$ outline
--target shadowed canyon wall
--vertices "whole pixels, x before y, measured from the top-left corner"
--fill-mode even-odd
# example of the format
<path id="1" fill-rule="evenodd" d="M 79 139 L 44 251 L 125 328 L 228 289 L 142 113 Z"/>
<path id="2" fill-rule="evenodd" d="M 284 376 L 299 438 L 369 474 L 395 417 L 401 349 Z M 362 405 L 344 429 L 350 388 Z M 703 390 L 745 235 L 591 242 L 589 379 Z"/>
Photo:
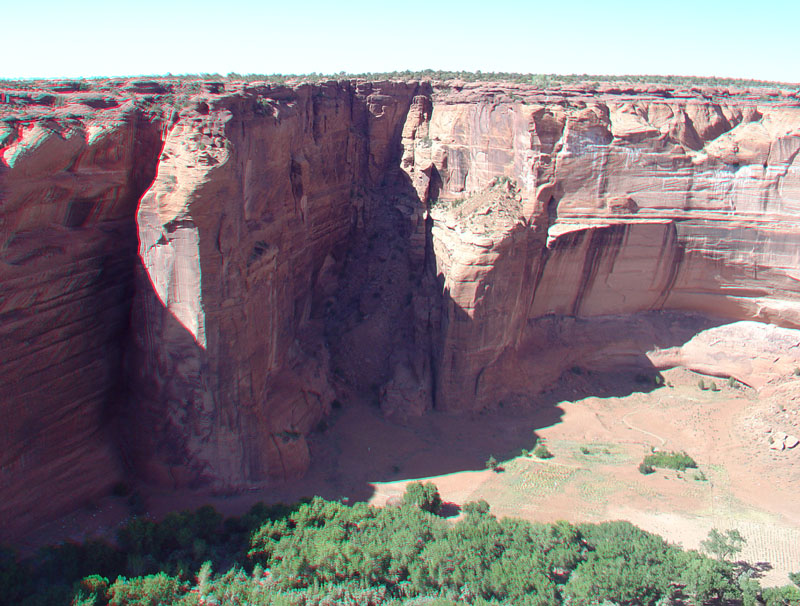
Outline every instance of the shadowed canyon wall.
<path id="1" fill-rule="evenodd" d="M 103 81 L 87 91 L 67 82 L 0 91 L 0 280 L 0 375 L 2 382 L 0 453 L 0 516 L 21 530 L 107 492 L 112 483 L 129 474 L 161 486 L 210 486 L 223 491 L 265 485 L 302 474 L 311 460 L 305 437 L 323 420 L 335 398 L 371 398 L 390 415 L 420 414 L 433 407 L 453 411 L 493 407 L 503 400 L 529 400 L 573 366 L 604 370 L 684 365 L 758 385 L 796 365 L 800 319 L 800 104 L 794 96 L 768 91 L 561 88 L 547 91 L 515 85 L 335 82 L 297 87 L 168 81 Z"/>

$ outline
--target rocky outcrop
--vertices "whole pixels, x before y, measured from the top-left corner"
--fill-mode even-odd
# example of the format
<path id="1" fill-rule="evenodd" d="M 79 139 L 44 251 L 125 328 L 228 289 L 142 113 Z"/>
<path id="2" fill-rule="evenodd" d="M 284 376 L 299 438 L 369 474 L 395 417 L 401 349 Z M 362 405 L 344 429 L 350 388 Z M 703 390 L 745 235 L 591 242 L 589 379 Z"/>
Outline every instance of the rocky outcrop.
<path id="1" fill-rule="evenodd" d="M 759 387 L 787 373 L 800 361 L 796 337 L 800 322 L 800 259 L 796 245 L 800 207 L 800 107 L 794 97 L 763 91 L 563 88 L 545 91 L 517 85 L 382 83 L 348 81 L 293 85 L 137 80 L 45 83 L 0 92 L 0 195 L 2 199 L 0 326 L 3 432 L 0 436 L 0 515 L 20 529 L 108 491 L 111 483 L 129 474 L 164 487 L 209 486 L 222 491 L 262 486 L 304 473 L 310 454 L 306 439 L 337 398 L 369 398 L 393 416 L 486 408 L 505 400 L 531 400 L 568 369 L 654 369 L 678 364 Z"/>

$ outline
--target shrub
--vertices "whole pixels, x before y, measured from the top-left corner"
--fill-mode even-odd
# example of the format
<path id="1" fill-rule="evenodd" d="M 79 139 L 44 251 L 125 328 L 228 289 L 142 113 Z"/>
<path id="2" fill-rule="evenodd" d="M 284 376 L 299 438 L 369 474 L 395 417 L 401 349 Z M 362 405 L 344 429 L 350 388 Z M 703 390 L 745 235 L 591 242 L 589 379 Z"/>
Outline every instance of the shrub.
<path id="1" fill-rule="evenodd" d="M 485 468 L 490 470 L 494 470 L 498 468 L 498 462 L 496 458 L 491 455 L 488 458 L 485 463 Z"/>
<path id="2" fill-rule="evenodd" d="M 688 468 L 698 468 L 696 463 L 686 452 L 654 452 L 644 458 L 643 463 L 654 467 L 673 469 L 680 471 L 684 471 Z"/>
<path id="3" fill-rule="evenodd" d="M 580 449 L 581 453 L 585 455 L 587 455 L 591 454 L 591 452 L 589 448 L 585 446 L 581 446 Z"/>
<path id="4" fill-rule="evenodd" d="M 416 506 L 425 511 L 435 514 L 439 513 L 442 505 L 442 501 L 436 485 L 431 482 L 427 482 L 423 485 L 420 481 L 407 484 L 403 499 L 404 504 Z"/>
<path id="5" fill-rule="evenodd" d="M 706 476 L 702 471 L 699 471 L 693 475 L 694 479 L 698 481 L 707 481 L 707 477 Z"/>
<path id="6" fill-rule="evenodd" d="M 704 550 L 714 555 L 720 560 L 724 560 L 731 556 L 740 553 L 746 541 L 737 530 L 733 529 L 722 532 L 718 531 L 715 527 L 708 532 L 708 538 L 700 543 Z"/>
<path id="7" fill-rule="evenodd" d="M 646 464 L 644 461 L 639 463 L 638 469 L 641 474 L 646 475 L 651 474 L 655 472 L 655 468 L 653 466 Z"/>
<path id="8" fill-rule="evenodd" d="M 546 445 L 542 443 L 538 443 L 534 449 L 533 454 L 536 458 L 543 459 L 548 459 L 553 457 L 553 455 L 546 446 Z"/>
<path id="9" fill-rule="evenodd" d="M 530 453 L 528 449 L 522 449 L 521 452 L 521 456 L 523 457 L 527 457 L 531 454 Z"/>
<path id="10" fill-rule="evenodd" d="M 162 604 L 171 604 L 177 601 L 181 590 L 180 580 L 160 572 L 156 574 L 129 580 L 124 577 L 119 577 L 109 589 L 112 604 L 128 604 L 140 606 L 158 606 Z"/>
<path id="11" fill-rule="evenodd" d="M 468 502 L 464 504 L 462 508 L 462 512 L 466 515 L 478 515 L 485 514 L 489 513 L 490 509 L 490 505 L 485 500 L 481 499 L 482 500 Z"/>
<path id="12" fill-rule="evenodd" d="M 793 585 L 787 585 L 780 587 L 767 587 L 763 588 L 762 593 L 763 603 L 767 606 L 797 606 L 800 602 L 800 589 Z"/>

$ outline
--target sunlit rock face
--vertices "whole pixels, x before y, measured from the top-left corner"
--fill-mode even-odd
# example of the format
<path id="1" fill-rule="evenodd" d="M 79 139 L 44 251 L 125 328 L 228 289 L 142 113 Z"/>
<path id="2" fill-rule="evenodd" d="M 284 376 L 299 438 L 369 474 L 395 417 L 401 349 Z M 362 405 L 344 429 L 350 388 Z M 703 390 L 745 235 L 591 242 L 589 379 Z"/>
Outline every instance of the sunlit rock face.
<path id="1" fill-rule="evenodd" d="M 137 215 L 140 255 L 133 325 L 148 327 L 136 333 L 131 367 L 137 400 L 130 409 L 131 447 L 137 468 L 149 479 L 163 484 L 192 485 L 206 482 L 224 489 L 294 477 L 303 472 L 310 461 L 305 436 L 326 414 L 335 395 L 329 380 L 329 356 L 321 318 L 312 313 L 313 301 L 325 260 L 343 255 L 360 216 L 356 192 L 379 185 L 392 164 L 397 165 L 400 133 L 416 84 L 353 84 L 345 82 L 291 89 L 248 86 L 242 90 L 200 95 L 185 109 L 167 134 L 155 181 L 142 198 Z"/>
<path id="2" fill-rule="evenodd" d="M 577 339 L 572 349 L 554 346 L 573 331 L 573 319 L 612 318 L 647 311 L 697 312 L 728 320 L 756 320 L 791 328 L 800 327 L 800 250 L 797 237 L 800 215 L 800 109 L 796 99 L 714 91 L 633 90 L 591 95 L 579 89 L 556 95 L 471 84 L 437 96 L 425 110 L 410 114 L 405 132 L 403 165 L 421 197 L 433 200 L 433 242 L 438 271 L 443 281 L 445 319 L 438 357 L 437 405 L 450 410 L 491 406 L 504 397 L 526 397 L 557 377 L 564 369 L 591 358 L 595 367 L 647 363 L 641 351 L 675 344 L 676 335 L 665 332 L 644 337 L 623 356 L 609 355 L 614 343 L 625 343 L 626 321 L 620 321 L 618 330 Z M 496 177 L 512 178 L 517 187 L 511 190 Z M 592 333 L 591 322 L 582 329 Z"/>
<path id="3" fill-rule="evenodd" d="M 800 366 L 798 217 L 800 213 L 800 111 L 796 97 L 770 91 L 560 88 L 546 91 L 516 85 L 335 82 L 293 85 L 136 80 L 43 84 L 0 91 L 0 376 L 4 390 L 0 405 L 0 519 L 15 521 L 5 533 L 19 532 L 108 492 L 115 480 L 132 477 L 163 487 L 211 487 L 223 491 L 266 486 L 304 473 L 311 457 L 306 437 L 328 413 L 334 398 L 368 399 L 394 418 L 422 414 L 433 408 L 456 412 L 533 399 L 569 369 L 652 369 L 680 365 L 761 387 Z"/>

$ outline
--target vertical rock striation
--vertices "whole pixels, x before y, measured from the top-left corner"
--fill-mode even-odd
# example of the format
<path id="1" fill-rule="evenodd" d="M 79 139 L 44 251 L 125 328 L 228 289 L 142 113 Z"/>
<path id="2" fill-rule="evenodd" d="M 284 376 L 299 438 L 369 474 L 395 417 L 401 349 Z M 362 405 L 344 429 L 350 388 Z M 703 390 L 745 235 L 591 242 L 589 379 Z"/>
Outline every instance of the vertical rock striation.
<path id="1" fill-rule="evenodd" d="M 0 349 L 0 465 L 1 519 L 13 519 L 16 533 L 99 495 L 126 473 L 165 487 L 210 486 L 222 491 L 265 485 L 303 473 L 310 461 L 306 435 L 322 420 L 337 393 L 376 400 L 389 415 L 421 414 L 432 407 L 452 411 L 492 407 L 504 399 L 530 399 L 573 365 L 601 370 L 686 365 L 760 385 L 800 362 L 796 337 L 800 322 L 800 108 L 796 96 L 767 91 L 564 88 L 544 91 L 525 86 L 451 83 L 433 93 L 429 84 L 349 81 L 294 85 L 135 80 L 93 83 L 45 83 L 0 91 Z"/>
<path id="2" fill-rule="evenodd" d="M 595 318 L 658 310 L 701 313 L 734 320 L 755 320 L 796 328 L 800 325 L 800 252 L 796 245 L 800 214 L 800 105 L 792 98 L 711 91 L 618 90 L 604 96 L 566 88 L 557 96 L 519 87 L 505 90 L 485 85 L 468 85 L 434 97 L 431 110 L 410 115 L 415 122 L 407 131 L 403 164 L 420 196 L 432 200 L 434 249 L 445 296 L 442 340 L 438 354 L 437 404 L 447 409 L 482 408 L 508 396 L 534 394 L 566 368 L 606 346 L 607 332 L 594 343 L 576 344 L 575 351 L 541 352 L 559 339 L 556 318 Z M 519 189 L 512 196 L 498 191 L 498 177 L 512 179 Z M 653 347 L 673 337 L 649 335 L 639 347 Z M 509 375 L 525 379 L 508 382 Z"/>
<path id="3" fill-rule="evenodd" d="M 398 163 L 400 132 L 417 85 L 404 83 L 356 84 L 346 82 L 294 88 L 261 86 L 199 96 L 183 111 L 167 136 L 154 183 L 140 201 L 138 216 L 141 267 L 138 271 L 133 324 L 147 328 L 136 332 L 131 364 L 136 400 L 128 411 L 129 445 L 138 469 L 161 484 L 188 485 L 209 483 L 223 489 L 260 484 L 297 475 L 307 468 L 309 457 L 305 436 L 327 412 L 333 399 L 322 319 L 311 315 L 317 282 L 325 279 L 326 260 L 342 259 L 359 218 L 358 193 L 380 185 L 390 167 Z"/>
<path id="4" fill-rule="evenodd" d="M 122 477 L 109 411 L 124 399 L 122 360 L 132 296 L 136 250 L 135 211 L 139 195 L 153 177 L 160 141 L 158 128 L 134 101 L 98 95 L 61 98 L 55 95 L 20 93 L 10 104 L 15 111 L 0 126 L 0 343 L 0 495 L 0 517 L 4 532 L 52 517 L 109 491 L 110 485 Z"/>

